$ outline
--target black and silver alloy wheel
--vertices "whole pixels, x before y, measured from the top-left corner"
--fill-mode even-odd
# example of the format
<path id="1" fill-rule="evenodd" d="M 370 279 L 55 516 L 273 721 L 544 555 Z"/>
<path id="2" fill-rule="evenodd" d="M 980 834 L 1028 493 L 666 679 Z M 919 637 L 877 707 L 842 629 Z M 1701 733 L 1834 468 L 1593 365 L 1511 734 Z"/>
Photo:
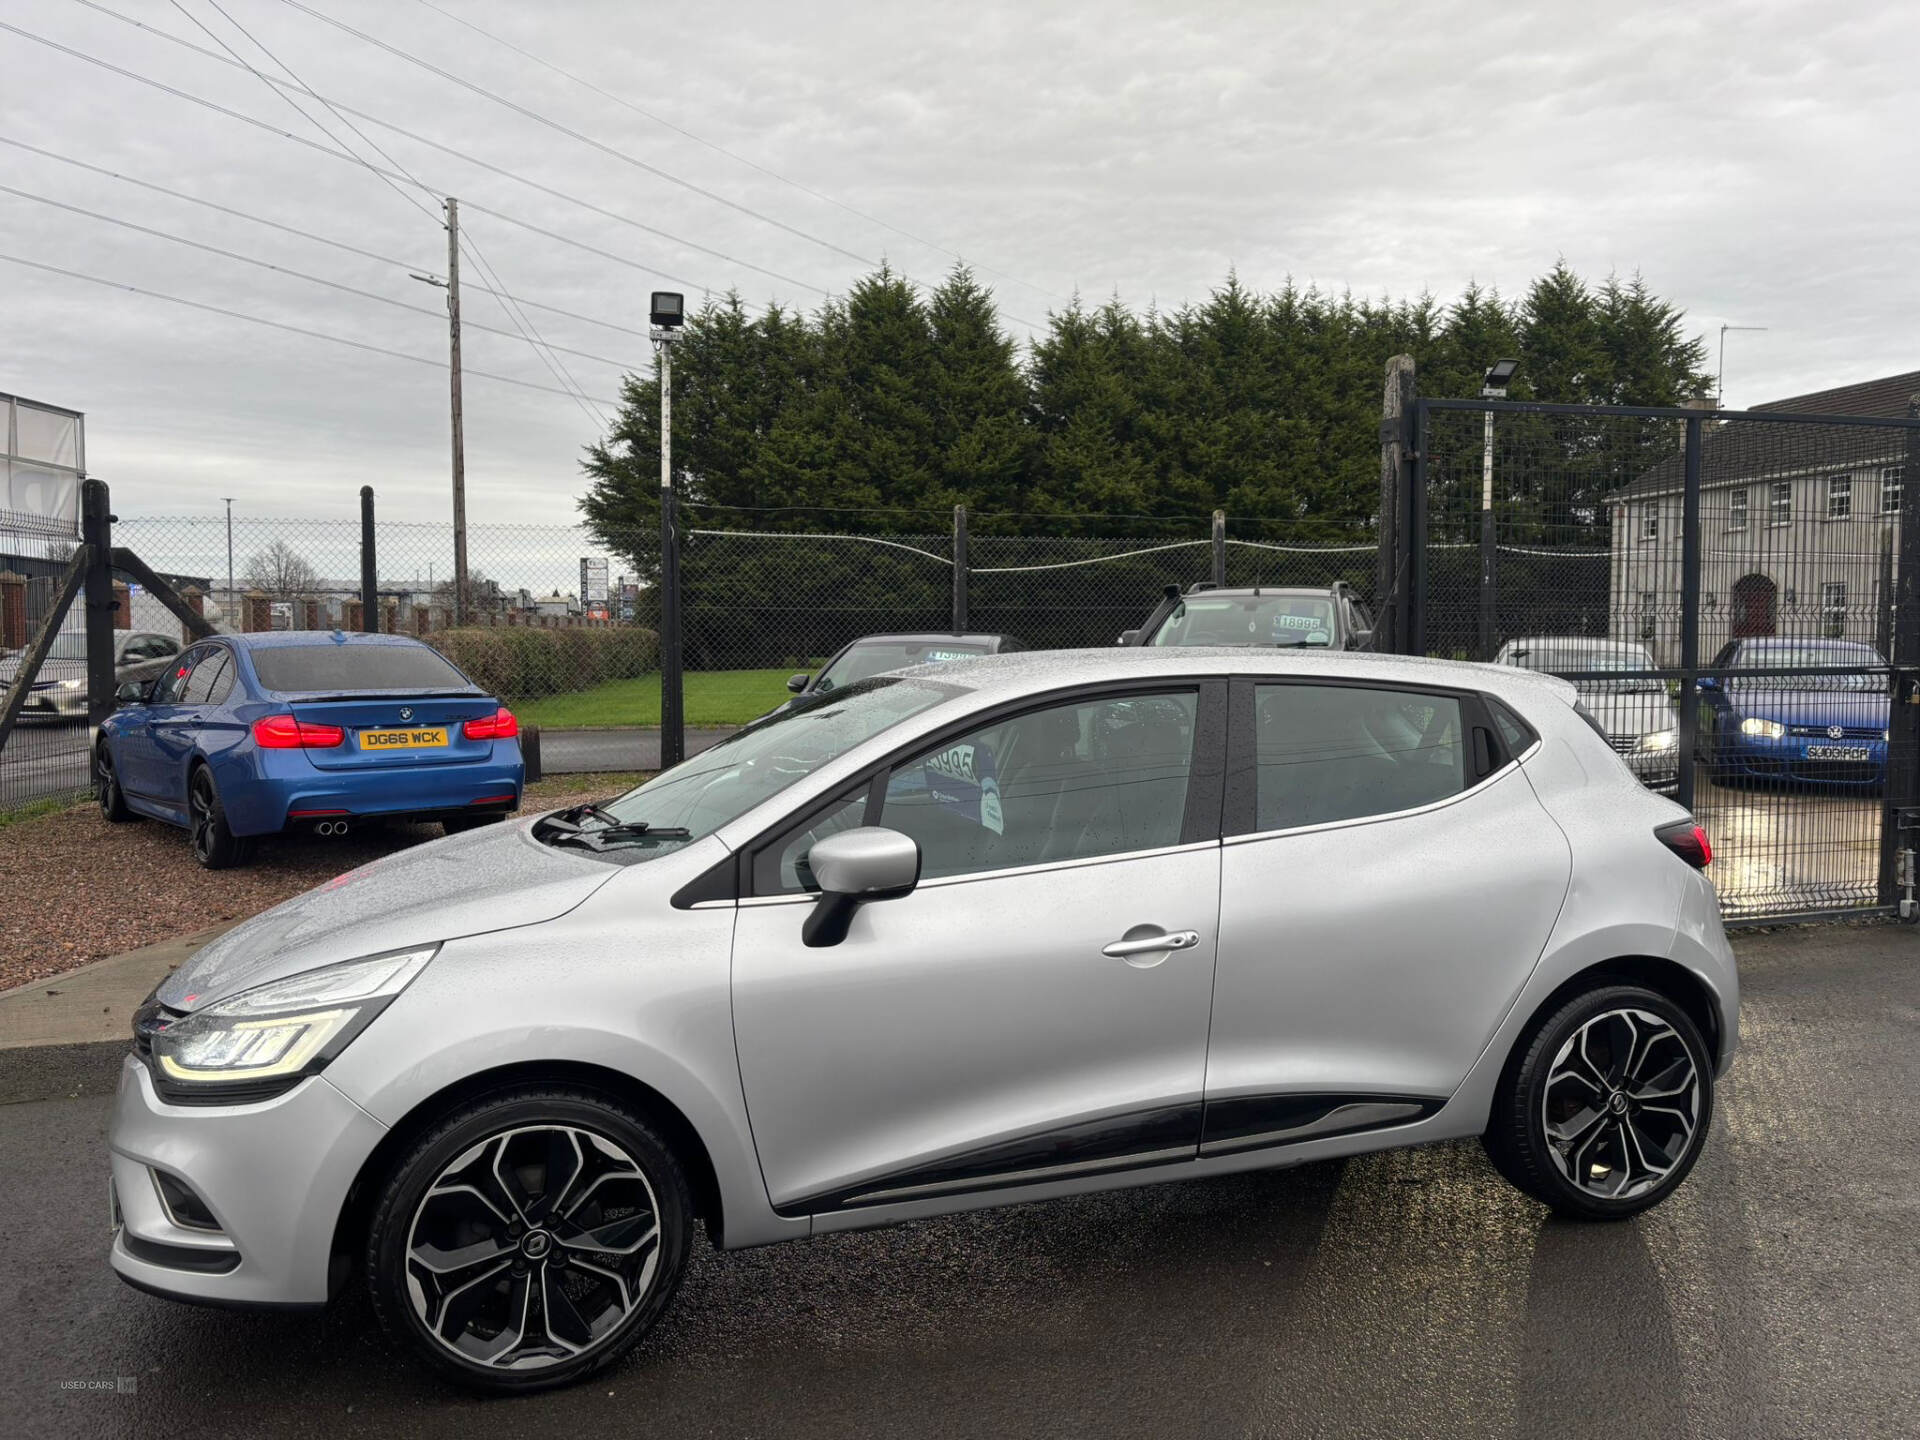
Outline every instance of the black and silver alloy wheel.
<path id="1" fill-rule="evenodd" d="M 95 775 L 98 804 L 103 818 L 111 823 L 122 823 L 136 818 L 128 806 L 116 775 L 110 747 L 104 737 L 96 745 L 95 760 Z"/>
<path id="2" fill-rule="evenodd" d="M 692 1200 L 680 1163 L 647 1122 L 611 1096 L 551 1085 L 496 1091 L 445 1117 L 399 1160 L 385 1182 L 371 1222 L 367 1255 L 369 1291 L 384 1326 L 432 1368 L 462 1385 L 497 1392 L 522 1392 L 566 1384 L 611 1363 L 640 1339 L 665 1311 L 684 1271 L 690 1245 Z"/>
<path id="3" fill-rule="evenodd" d="M 637 1161 L 620 1146 L 601 1135 L 571 1126 L 545 1125 L 516 1128 L 472 1146 L 453 1159 L 421 1200 L 411 1224 L 407 1254 L 408 1290 L 417 1319 L 436 1340 L 469 1361 L 510 1370 L 546 1367 L 581 1355 L 611 1336 L 651 1290 L 658 1264 L 660 1232 L 656 1197 Z"/>
<path id="4" fill-rule="evenodd" d="M 1607 1201 L 1632 1198 L 1657 1187 L 1690 1152 L 1699 1122 L 1700 1081 L 1692 1055 L 1674 1027 L 1646 1009 L 1624 1008 L 1606 1011 L 1583 1023 L 1556 1052 L 1542 1094 L 1542 1122 L 1555 1168 L 1573 1185 Z"/>
<path id="5" fill-rule="evenodd" d="M 203 763 L 193 768 L 188 783 L 188 814 L 190 841 L 195 858 L 205 869 L 218 870 L 243 864 L 252 852 L 253 839 L 236 836 L 231 829 L 210 768 Z"/>
<path id="6" fill-rule="evenodd" d="M 1686 1011 L 1667 997 L 1642 986 L 1606 981 L 1565 1001 L 1523 1035 L 1496 1092 L 1483 1142 L 1496 1167 L 1516 1186 L 1570 1218 L 1624 1219 L 1661 1201 L 1683 1181 L 1702 1151 L 1710 1126 L 1714 1091 L 1712 1060 L 1697 1027 Z"/>

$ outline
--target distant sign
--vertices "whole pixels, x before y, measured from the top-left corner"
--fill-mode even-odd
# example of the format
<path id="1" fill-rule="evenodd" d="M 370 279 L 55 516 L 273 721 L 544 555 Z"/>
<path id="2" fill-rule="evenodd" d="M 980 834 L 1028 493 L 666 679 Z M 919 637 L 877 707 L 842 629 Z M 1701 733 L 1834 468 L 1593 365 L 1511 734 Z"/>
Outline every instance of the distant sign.
<path id="1" fill-rule="evenodd" d="M 64 539 L 79 538 L 79 483 L 84 470 L 83 417 L 78 413 L 38 404 L 0 393 L 0 530 Z"/>
<path id="2" fill-rule="evenodd" d="M 605 558 L 583 557 L 580 562 L 580 595 L 583 606 L 590 611 L 597 608 L 604 611 L 608 601 L 609 564 Z"/>

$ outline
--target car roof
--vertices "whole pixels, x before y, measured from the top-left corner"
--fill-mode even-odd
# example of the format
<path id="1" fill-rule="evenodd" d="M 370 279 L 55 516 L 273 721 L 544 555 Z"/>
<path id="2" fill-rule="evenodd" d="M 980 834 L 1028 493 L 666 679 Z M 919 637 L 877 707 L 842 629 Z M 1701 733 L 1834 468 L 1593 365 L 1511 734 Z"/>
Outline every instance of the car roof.
<path id="1" fill-rule="evenodd" d="M 1234 597 L 1259 598 L 1297 596 L 1310 596 L 1330 599 L 1336 592 L 1336 586 L 1297 586 L 1259 585 L 1257 586 L 1208 587 L 1183 592 L 1174 598 L 1184 601 L 1212 597 Z"/>
<path id="2" fill-rule="evenodd" d="M 1517 667 L 1330 649 L 1261 649 L 1242 647 L 1115 647 L 1080 650 L 1028 650 L 906 667 L 895 673 L 963 687 L 990 700 L 1017 697 L 1051 688 L 1116 681 L 1218 675 L 1297 676 L 1371 680 L 1478 690 L 1503 696 L 1538 700 L 1550 694 L 1570 705 L 1578 697 L 1574 685 L 1548 674 Z"/>
<path id="3" fill-rule="evenodd" d="M 917 632 L 881 632 L 862 636 L 849 643 L 848 648 L 871 643 L 932 643 L 941 641 L 978 644 L 992 644 L 1002 642 L 1012 637 L 1002 633 L 986 632 L 921 631 Z"/>
<path id="4" fill-rule="evenodd" d="M 420 646 L 426 643 L 412 636 L 352 632 L 311 630 L 307 631 L 278 631 L 223 633 L 216 637 L 244 649 L 257 649 L 330 643 L 363 646 L 367 645 Z"/>

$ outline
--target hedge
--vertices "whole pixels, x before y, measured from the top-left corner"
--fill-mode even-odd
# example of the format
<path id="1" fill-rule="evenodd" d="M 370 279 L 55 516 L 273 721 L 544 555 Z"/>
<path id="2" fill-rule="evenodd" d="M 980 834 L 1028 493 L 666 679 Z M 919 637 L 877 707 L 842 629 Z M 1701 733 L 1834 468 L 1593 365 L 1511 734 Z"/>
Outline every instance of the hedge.
<path id="1" fill-rule="evenodd" d="M 607 628 L 464 628 L 442 631 L 426 638 L 480 686 L 500 698 L 517 700 L 588 689 L 605 681 L 636 677 L 658 668 L 658 636 L 654 630 L 633 626 Z"/>

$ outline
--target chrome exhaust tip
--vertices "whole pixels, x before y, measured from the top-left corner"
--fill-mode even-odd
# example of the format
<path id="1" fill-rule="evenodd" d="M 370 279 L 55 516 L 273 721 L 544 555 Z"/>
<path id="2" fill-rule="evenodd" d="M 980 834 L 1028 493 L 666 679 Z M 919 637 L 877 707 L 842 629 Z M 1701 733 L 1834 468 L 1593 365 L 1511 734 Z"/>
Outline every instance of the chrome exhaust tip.
<path id="1" fill-rule="evenodd" d="M 348 832 L 350 823 L 344 820 L 336 821 L 328 820 L 319 822 L 314 829 L 317 835 L 324 837 L 344 837 Z"/>

